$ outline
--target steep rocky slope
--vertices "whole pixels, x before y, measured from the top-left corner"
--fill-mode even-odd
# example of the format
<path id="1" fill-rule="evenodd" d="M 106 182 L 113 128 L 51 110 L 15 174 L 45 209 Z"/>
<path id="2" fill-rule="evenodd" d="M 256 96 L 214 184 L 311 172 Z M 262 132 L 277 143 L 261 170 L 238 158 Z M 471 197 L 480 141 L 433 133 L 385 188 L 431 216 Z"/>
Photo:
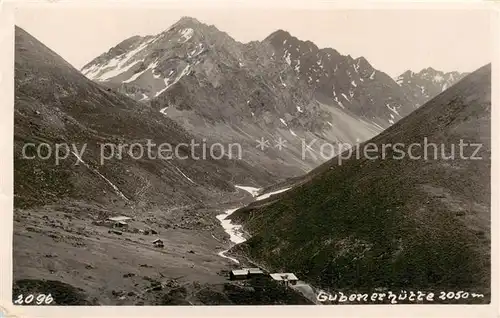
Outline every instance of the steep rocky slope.
<path id="1" fill-rule="evenodd" d="M 277 58 L 285 60 L 288 65 L 295 70 L 298 76 L 307 83 L 314 92 L 317 99 L 352 113 L 359 117 L 386 128 L 415 109 L 412 102 L 389 76 L 383 72 L 375 69 L 363 56 L 355 59 L 349 55 L 344 56 L 332 48 L 319 49 L 315 44 L 309 41 L 303 41 L 282 30 L 278 30 L 267 37 L 264 41 L 271 44 L 275 50 Z"/>
<path id="2" fill-rule="evenodd" d="M 298 176 L 330 158 L 319 153 L 324 142 L 354 144 L 369 139 L 407 115 L 438 92 L 430 89 L 425 96 L 415 95 L 408 87 L 399 85 L 385 73 L 376 69 L 363 57 L 344 56 L 330 48 L 319 49 L 313 42 L 300 40 L 283 30 L 275 31 L 262 41 L 240 43 L 212 25 L 207 25 L 193 18 L 183 17 L 164 32 L 149 36 L 134 36 L 125 40 L 85 65 L 81 70 L 88 78 L 129 96 L 173 119 L 196 136 L 216 142 L 239 142 L 245 150 L 245 161 L 251 165 L 263 167 L 276 179 Z M 304 156 L 302 139 L 316 152 L 317 156 Z M 262 137 L 272 145 L 264 151 L 254 148 Z M 280 138 L 288 146 L 276 152 Z"/>
<path id="3" fill-rule="evenodd" d="M 235 252 L 244 253 L 273 269 L 296 273 L 299 277 L 325 289 L 368 291 L 378 288 L 414 290 L 465 290 L 484 293 L 486 297 L 478 301 L 488 301 L 490 278 L 490 245 L 491 67 L 487 65 L 472 73 L 378 136 L 360 146 L 361 152 L 355 151 L 350 159 L 344 159 L 341 163 L 335 158 L 312 171 L 307 179 L 289 190 L 253 204 L 234 213 L 231 218 L 243 223 L 252 236 L 248 241 L 236 247 Z M 369 148 L 362 148 L 370 142 L 379 149 Z M 480 145 L 464 146 L 461 153 L 459 143 Z M 411 148 L 412 160 L 408 148 L 413 143 L 421 144 Z M 425 140 L 438 146 L 425 147 Z M 365 156 L 362 149 L 372 149 Z M 383 152 L 382 145 L 390 145 Z M 398 143 L 405 145 L 393 148 Z"/>

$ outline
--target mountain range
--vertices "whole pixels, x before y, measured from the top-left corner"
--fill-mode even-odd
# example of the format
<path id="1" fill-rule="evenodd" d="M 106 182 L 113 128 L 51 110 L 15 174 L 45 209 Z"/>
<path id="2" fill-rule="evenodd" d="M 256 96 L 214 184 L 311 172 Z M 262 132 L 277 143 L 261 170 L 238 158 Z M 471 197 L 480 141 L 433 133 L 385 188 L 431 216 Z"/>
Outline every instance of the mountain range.
<path id="1" fill-rule="evenodd" d="M 270 167 L 267 172 L 279 179 L 301 175 L 326 160 L 320 156 L 315 159 L 301 157 L 300 140 L 317 140 L 311 148 L 320 153 L 321 145 L 329 142 L 353 144 L 369 139 L 411 112 L 419 105 L 435 95 L 436 89 L 429 89 L 429 95 L 415 97 L 411 86 L 401 86 L 384 72 L 374 69 L 366 59 L 344 56 L 333 49 L 320 49 L 310 41 L 301 41 L 282 29 L 274 32 L 262 41 L 240 43 L 212 25 L 207 25 L 189 17 L 184 17 L 164 32 L 153 36 L 135 36 L 125 40 L 85 65 L 81 70 L 88 78 L 150 106 L 180 124 L 195 135 L 217 141 L 238 141 L 247 151 L 245 160 L 250 164 Z M 272 140 L 285 139 L 288 146 L 284 151 L 255 151 L 251 145 L 263 137 Z M 269 161 L 277 159 L 279 164 L 273 167 Z"/>
<path id="2" fill-rule="evenodd" d="M 394 80 L 406 91 L 406 95 L 412 99 L 417 107 L 422 105 L 432 97 L 437 95 L 448 88 L 467 75 L 467 73 L 451 72 L 446 72 L 438 71 L 430 67 L 428 67 L 417 73 L 415 73 L 409 70 L 405 72 Z"/>

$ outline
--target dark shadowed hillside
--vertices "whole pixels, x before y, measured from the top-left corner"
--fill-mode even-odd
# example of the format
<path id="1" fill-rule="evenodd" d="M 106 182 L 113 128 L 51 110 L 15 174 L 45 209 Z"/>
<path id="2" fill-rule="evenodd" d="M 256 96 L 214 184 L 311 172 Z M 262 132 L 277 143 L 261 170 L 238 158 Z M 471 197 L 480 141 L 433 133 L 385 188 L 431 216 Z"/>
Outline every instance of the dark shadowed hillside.
<path id="1" fill-rule="evenodd" d="M 361 154 L 360 159 L 352 158 L 339 165 L 336 157 L 310 173 L 308 181 L 280 194 L 236 212 L 232 217 L 244 223 L 252 238 L 234 249 L 274 269 L 297 273 L 299 277 L 317 286 L 328 289 L 369 290 L 380 287 L 385 288 L 448 290 L 465 290 L 488 293 L 490 277 L 490 186 L 491 70 L 489 64 L 466 77 L 393 126 L 360 147 L 372 143 L 378 146 L 378 152 L 370 152 L 368 156 L 379 155 L 379 159 L 369 159 Z M 423 147 L 414 147 L 411 154 L 422 159 L 410 160 L 408 151 L 402 160 L 401 154 L 389 146 L 384 160 L 380 159 L 382 145 L 404 143 L 405 147 L 417 142 Z M 482 159 L 461 159 L 459 147 L 461 141 L 466 144 L 472 143 L 483 145 L 474 156 Z M 429 146 L 425 160 L 423 148 L 424 138 L 438 145 L 438 158 L 434 158 L 434 148 Z M 464 147 L 463 157 L 471 158 L 477 146 Z M 453 143 L 455 158 L 449 159 L 452 152 Z"/>
<path id="2" fill-rule="evenodd" d="M 162 160 L 157 157 L 158 148 L 152 147 L 152 156 L 134 152 L 135 159 L 127 154 L 129 148 L 125 148 L 121 159 L 116 156 L 100 164 L 100 145 L 110 143 L 114 145 L 139 143 L 145 146 L 149 138 L 156 145 L 167 143 L 174 147 L 181 143 L 189 143 L 193 137 L 175 122 L 123 95 L 114 93 L 90 81 L 56 54 L 21 29 L 16 27 L 15 83 L 15 165 L 15 206 L 39 205 L 67 198 L 95 201 L 106 203 L 114 202 L 155 205 L 160 203 L 182 205 L 200 201 L 220 192 L 235 192 L 229 181 L 240 182 L 247 177 L 266 185 L 272 180 L 270 176 L 245 164 L 240 160 L 223 159 L 219 160 L 194 160 L 187 147 L 179 148 L 181 153 L 170 160 Z M 39 159 L 34 146 L 27 148 L 27 155 L 35 159 L 22 159 L 22 149 L 27 142 L 37 146 L 42 143 L 50 144 L 53 152 L 48 159 Z M 81 157 L 85 163 L 79 163 L 76 156 L 61 148 L 60 156 L 68 155 L 56 165 L 55 160 L 55 143 L 68 143 L 70 151 L 79 152 L 86 145 Z M 200 158 L 202 150 L 199 146 L 195 153 Z M 43 148 L 42 155 L 48 157 L 47 148 Z M 106 156 L 110 155 L 108 146 Z"/>

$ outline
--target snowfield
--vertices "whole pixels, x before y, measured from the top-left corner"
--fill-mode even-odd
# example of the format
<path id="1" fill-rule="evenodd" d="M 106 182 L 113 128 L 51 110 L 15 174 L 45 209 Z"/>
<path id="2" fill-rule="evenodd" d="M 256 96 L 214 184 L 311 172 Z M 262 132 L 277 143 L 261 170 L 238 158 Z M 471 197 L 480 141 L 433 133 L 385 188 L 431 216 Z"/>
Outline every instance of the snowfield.
<path id="1" fill-rule="evenodd" d="M 236 188 L 241 189 L 248 192 L 254 197 L 258 195 L 261 190 L 261 188 L 250 187 L 246 186 L 235 185 Z"/>
<path id="2" fill-rule="evenodd" d="M 187 29 L 183 29 L 180 33 L 181 33 L 181 39 L 180 37 L 179 42 L 184 43 L 189 40 L 193 36 L 194 32 L 195 31 L 191 28 L 185 28 Z"/>
<path id="3" fill-rule="evenodd" d="M 261 195 L 256 198 L 257 201 L 266 199 L 275 194 L 281 193 L 286 191 L 292 188 L 290 187 L 288 188 L 282 189 L 272 192 Z"/>

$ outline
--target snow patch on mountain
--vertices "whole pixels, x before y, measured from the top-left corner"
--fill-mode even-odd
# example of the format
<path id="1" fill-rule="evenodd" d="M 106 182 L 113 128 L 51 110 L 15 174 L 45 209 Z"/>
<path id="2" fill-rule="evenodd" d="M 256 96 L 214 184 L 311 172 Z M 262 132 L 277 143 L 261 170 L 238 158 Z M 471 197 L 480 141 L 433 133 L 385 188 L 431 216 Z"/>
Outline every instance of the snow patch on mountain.
<path id="1" fill-rule="evenodd" d="M 397 111 L 395 106 L 392 107 L 388 104 L 386 104 L 386 107 L 393 112 L 399 116 L 400 116 L 398 112 L 399 111 Z"/>
<path id="2" fill-rule="evenodd" d="M 104 81 L 121 74 L 125 72 L 142 61 L 141 59 L 137 59 L 132 62 L 132 58 L 136 56 L 140 52 L 146 48 L 149 44 L 155 40 L 155 37 L 142 43 L 136 48 L 130 51 L 117 56 L 113 58 L 103 65 L 94 65 L 87 69 L 83 69 L 82 73 L 90 79 Z"/>
<path id="3" fill-rule="evenodd" d="M 188 41 L 193 36 L 194 32 L 195 31 L 191 28 L 186 28 L 180 31 L 181 37 L 179 40 L 179 42 L 184 43 Z"/>
<path id="4" fill-rule="evenodd" d="M 438 74 L 434 76 L 434 80 L 439 83 L 443 81 L 444 79 L 442 75 Z"/>
<path id="5" fill-rule="evenodd" d="M 296 72 L 300 72 L 300 60 L 297 60 L 297 62 L 294 68 L 294 69 Z"/>
<path id="6" fill-rule="evenodd" d="M 117 76 L 127 71 L 142 61 L 135 61 L 126 65 L 125 64 L 127 60 L 123 60 L 125 61 L 120 61 L 113 69 L 108 71 L 100 76 L 99 79 L 100 80 L 104 81 L 108 80 L 113 77 Z"/>
<path id="7" fill-rule="evenodd" d="M 144 70 L 133 75 L 128 79 L 122 82 L 125 83 L 129 83 L 134 81 L 147 71 L 150 70 L 154 70 L 158 65 L 158 60 L 156 60 L 156 61 L 152 63 L 145 69 Z"/>
<path id="8" fill-rule="evenodd" d="M 291 54 L 289 52 L 285 52 L 285 53 L 284 57 L 287 64 L 290 65 L 291 65 Z"/>
<path id="9" fill-rule="evenodd" d="M 261 195 L 256 198 L 256 201 L 258 201 L 266 199 L 275 194 L 278 194 L 289 190 L 292 187 L 287 187 L 289 188 L 286 188 L 271 192 Z"/>
<path id="10" fill-rule="evenodd" d="M 164 88 L 156 93 L 155 96 L 156 97 L 163 93 L 165 91 L 173 85 L 177 83 L 184 75 L 188 74 L 191 66 L 190 64 L 187 64 L 177 77 L 170 83 L 171 77 L 168 77 L 164 79 L 165 84 L 165 88 Z"/>
<path id="11" fill-rule="evenodd" d="M 258 195 L 261 190 L 261 188 L 257 188 L 248 186 L 245 186 L 235 185 L 236 188 L 241 189 L 248 192 L 249 193 L 254 197 Z"/>

